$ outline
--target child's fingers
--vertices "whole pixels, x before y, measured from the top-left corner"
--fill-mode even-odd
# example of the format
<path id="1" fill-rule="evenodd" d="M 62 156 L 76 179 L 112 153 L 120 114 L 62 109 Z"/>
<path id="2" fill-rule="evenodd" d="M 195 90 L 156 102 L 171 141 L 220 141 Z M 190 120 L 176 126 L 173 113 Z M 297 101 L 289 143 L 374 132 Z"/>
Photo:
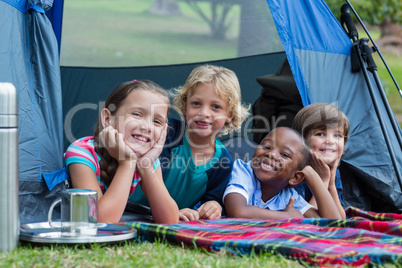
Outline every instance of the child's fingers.
<path id="1" fill-rule="evenodd" d="M 311 159 L 310 159 L 313 164 L 316 165 L 320 164 L 322 162 L 322 158 L 316 153 L 318 152 L 311 152 Z"/>
<path id="2" fill-rule="evenodd" d="M 316 153 L 318 152 L 311 152 L 311 159 L 310 157 L 311 166 L 316 170 L 325 170 L 329 167 L 328 166 L 322 158 Z"/>
<path id="3" fill-rule="evenodd" d="M 209 212 L 210 208 L 210 206 L 207 206 L 206 203 L 202 204 L 197 210 L 198 214 L 199 212 L 199 217 L 202 218 L 208 217 L 208 211 L 211 215 L 211 212 Z"/>
<path id="4" fill-rule="evenodd" d="M 179 211 L 179 219 L 183 220 L 184 221 L 191 221 L 198 220 L 199 218 L 199 213 L 197 211 L 190 209 L 186 208 Z"/>
<path id="5" fill-rule="evenodd" d="M 209 201 L 205 203 L 197 209 L 200 218 L 205 219 L 211 219 L 220 218 L 222 210 L 221 206 L 216 202 L 214 201 Z"/>
<path id="6" fill-rule="evenodd" d="M 197 210 L 198 214 L 199 212 L 200 217 L 205 214 L 205 210 L 206 206 L 207 203 L 205 203 L 201 205 Z"/>
<path id="7" fill-rule="evenodd" d="M 309 159 L 310 165 L 314 166 L 317 165 L 317 159 L 318 161 L 317 156 L 317 155 L 314 151 L 310 151 L 310 161 Z"/>
<path id="8" fill-rule="evenodd" d="M 104 146 L 107 144 L 107 138 L 106 140 L 108 133 L 107 134 L 108 130 L 107 128 L 103 129 L 99 134 L 100 141 L 101 141 Z"/>
<path id="9" fill-rule="evenodd" d="M 289 200 L 289 202 L 287 206 L 285 207 L 288 208 L 293 208 L 295 201 L 295 199 L 292 195 Z"/>
<path id="10" fill-rule="evenodd" d="M 103 144 L 106 148 L 112 147 L 111 148 L 115 147 L 116 143 L 116 137 L 117 130 L 110 126 L 108 126 L 100 133 L 100 137 Z"/>
<path id="11" fill-rule="evenodd" d="M 337 169 L 338 166 L 340 162 L 340 157 L 338 157 L 335 161 L 332 167 L 334 168 L 332 169 Z"/>
<path id="12" fill-rule="evenodd" d="M 186 222 L 190 221 L 185 215 L 181 214 L 179 214 L 179 219 L 183 221 L 187 221 Z"/>
<path id="13" fill-rule="evenodd" d="M 317 161 L 320 166 L 323 167 L 327 167 L 327 165 L 323 159 L 322 158 L 318 158 L 318 161 Z"/>
<path id="14" fill-rule="evenodd" d="M 124 151 L 127 149 L 125 148 L 129 146 L 126 146 L 126 144 L 124 140 L 124 135 L 121 133 L 117 132 L 116 135 L 117 144 L 120 149 Z"/>
<path id="15" fill-rule="evenodd" d="M 221 211 L 220 209 L 211 207 L 212 208 L 209 208 L 202 216 L 200 213 L 200 218 L 205 219 L 216 219 L 221 217 Z"/>

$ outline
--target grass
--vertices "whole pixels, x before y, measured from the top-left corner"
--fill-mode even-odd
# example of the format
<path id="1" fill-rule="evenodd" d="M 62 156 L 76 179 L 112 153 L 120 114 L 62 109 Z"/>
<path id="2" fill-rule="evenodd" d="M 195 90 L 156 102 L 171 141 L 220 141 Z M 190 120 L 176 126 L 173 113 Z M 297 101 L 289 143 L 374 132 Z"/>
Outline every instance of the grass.
<path id="1" fill-rule="evenodd" d="M 402 101 L 401 96 L 396 87 L 390 75 L 378 54 L 374 54 L 374 59 L 377 65 L 378 69 L 378 75 L 380 78 L 389 103 L 394 113 L 398 114 L 402 114 Z M 402 56 L 397 56 L 391 53 L 382 53 L 384 58 L 400 88 L 402 88 Z"/>
<path id="2" fill-rule="evenodd" d="M 236 37 L 239 27 L 239 8 L 232 10 L 231 14 L 232 26 L 225 41 L 210 40 L 208 26 L 198 17 L 191 16 L 192 11 L 180 1 L 180 8 L 184 15 L 180 17 L 161 17 L 149 15 L 148 10 L 153 0 L 122 0 L 118 1 L 96 0 L 69 0 L 64 3 L 64 9 L 71 12 L 65 12 L 64 17 L 61 64 L 66 65 L 103 66 L 141 66 L 157 64 L 166 64 L 236 57 Z M 0 253 L 0 267 L 130 267 L 134 266 L 153 267 L 258 267 L 262 266 L 275 267 L 302 267 L 300 263 L 278 255 L 268 254 L 245 256 L 236 256 L 224 251 L 212 253 L 197 249 L 190 250 L 178 245 L 172 245 L 165 242 L 143 242 L 129 241 L 121 245 L 108 245 L 70 246 L 56 245 L 42 246 L 23 244 L 11 253 Z M 395 113 L 402 113 L 401 98 L 380 59 L 375 55 L 378 71 L 391 106 Z M 387 53 L 383 53 L 400 86 L 402 86 L 402 57 Z M 103 15 L 112 14 L 112 10 L 119 13 L 107 21 L 103 21 Z M 173 40 L 167 40 L 166 35 L 169 30 L 174 36 Z M 158 31 L 150 30 L 153 24 L 158 25 Z M 378 39 L 379 33 L 374 30 L 371 34 Z M 141 20 L 145 17 L 153 19 L 145 23 Z M 163 49 L 167 44 L 172 48 L 167 52 Z M 96 32 L 91 29 L 100 27 L 102 31 Z"/>
<path id="3" fill-rule="evenodd" d="M 134 240 L 129 240 L 120 245 L 96 244 L 89 245 L 85 247 L 81 245 L 72 246 L 60 245 L 45 245 L 23 244 L 17 249 L 10 253 L 4 253 L 0 254 L 0 267 L 259 267 L 263 266 L 274 267 L 304 267 L 299 262 L 285 258 L 279 255 L 273 255 L 269 253 L 259 255 L 255 254 L 245 257 L 234 255 L 224 251 L 213 253 L 200 249 L 187 249 L 178 245 L 173 245 L 163 242 L 143 242 L 139 243 Z"/>

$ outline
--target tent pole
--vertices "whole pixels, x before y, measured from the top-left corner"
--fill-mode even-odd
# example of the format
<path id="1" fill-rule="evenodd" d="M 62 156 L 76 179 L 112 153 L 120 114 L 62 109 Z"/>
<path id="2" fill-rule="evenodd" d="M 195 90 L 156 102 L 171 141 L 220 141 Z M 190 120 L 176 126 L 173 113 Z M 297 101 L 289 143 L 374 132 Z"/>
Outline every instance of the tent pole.
<path id="1" fill-rule="evenodd" d="M 379 55 L 386 68 L 394 83 L 402 99 L 402 90 L 399 86 L 394 76 L 384 58 L 378 47 L 371 36 L 368 30 L 361 19 L 358 15 L 356 11 L 353 7 L 349 0 L 345 0 L 348 5 L 354 14 L 357 19 L 369 38 L 373 45 L 373 48 L 376 53 L 377 51 Z"/>
<path id="2" fill-rule="evenodd" d="M 361 70 L 362 71 L 370 93 L 380 126 L 384 136 L 391 160 L 393 164 L 396 174 L 400 188 L 402 189 L 402 180 L 401 175 L 395 155 L 383 120 L 379 109 L 377 100 L 375 95 L 373 89 L 371 82 L 368 75 L 368 69 L 373 70 L 373 71 L 377 68 L 373 66 L 374 61 L 372 60 L 371 53 L 371 49 L 367 46 L 368 40 L 367 38 L 358 39 L 357 31 L 353 23 L 350 13 L 348 5 L 344 4 L 341 9 L 342 16 L 341 17 L 341 23 L 347 25 L 345 30 L 353 41 L 353 45 L 351 55 L 352 60 L 356 57 L 359 59 L 360 70 L 351 70 L 356 72 Z M 400 132 L 394 125 L 395 121 L 394 121 L 392 116 L 390 116 L 395 132 L 399 142 L 401 145 L 400 136 Z M 383 99 L 385 107 L 387 107 L 388 103 L 386 99 Z M 352 63 L 352 69 L 355 68 L 353 61 Z M 383 92 L 382 87 L 377 89 Z M 364 66 L 367 62 L 368 67 Z M 377 86 L 382 85 L 377 83 Z M 391 112 L 387 110 L 388 113 Z"/>
<path id="3" fill-rule="evenodd" d="M 395 154 L 386 129 L 385 126 L 384 122 L 382 118 L 381 113 L 378 107 L 378 103 L 376 98 L 374 94 L 373 88 L 370 80 L 368 74 L 362 54 L 364 54 L 362 47 L 366 42 L 367 44 L 368 39 L 364 38 L 360 40 L 359 45 L 354 47 L 358 50 L 357 51 L 359 60 L 362 71 L 363 69 L 363 74 L 367 84 L 371 98 L 372 98 L 374 106 L 385 140 L 388 148 L 389 154 L 395 170 L 401 190 L 402 190 L 402 182 L 401 173 L 399 170 L 398 163 L 396 159 Z"/>
<path id="4" fill-rule="evenodd" d="M 353 56 L 363 57 L 367 63 L 368 67 L 366 68 L 372 73 L 376 83 L 378 91 L 379 92 L 385 108 L 389 117 L 396 136 L 399 144 L 400 148 L 402 148 L 402 138 L 400 128 L 398 123 L 388 102 L 382 86 L 381 82 L 377 73 L 377 67 L 375 62 L 372 56 L 372 50 L 368 46 L 368 41 L 366 38 L 362 38 L 360 43 L 358 37 L 358 33 L 353 23 L 350 12 L 350 5 L 344 4 L 341 9 L 341 23 L 345 30 L 353 41 L 353 47 L 360 45 L 362 50 L 362 54 L 357 55 L 352 53 L 352 72 L 360 72 L 360 69 L 364 66 L 359 67 L 354 65 L 354 60 Z M 346 26 L 345 28 L 344 23 Z"/>
<path id="5" fill-rule="evenodd" d="M 400 148 L 402 148 L 402 138 L 400 132 L 400 128 L 395 118 L 386 98 L 380 79 L 377 72 L 377 67 L 371 55 L 372 51 L 369 47 L 368 44 L 368 39 L 364 38 L 360 40 L 362 48 L 362 52 L 367 63 L 367 68 L 372 74 L 374 78 L 379 92 L 386 109 L 388 115 L 390 119 L 395 133 L 399 143 Z"/>

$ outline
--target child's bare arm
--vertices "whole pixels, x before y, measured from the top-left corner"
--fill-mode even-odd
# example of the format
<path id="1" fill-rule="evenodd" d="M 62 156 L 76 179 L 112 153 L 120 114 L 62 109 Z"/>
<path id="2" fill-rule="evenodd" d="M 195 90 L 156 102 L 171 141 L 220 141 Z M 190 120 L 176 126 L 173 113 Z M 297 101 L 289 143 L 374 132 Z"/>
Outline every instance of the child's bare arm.
<path id="1" fill-rule="evenodd" d="M 346 217 L 346 214 L 343 208 L 339 199 L 339 198 L 336 186 L 335 184 L 336 174 L 337 167 L 340 160 L 339 158 L 330 169 L 331 171 L 331 176 L 328 188 L 328 190 L 331 195 L 332 196 L 335 203 L 342 218 L 343 219 L 347 218 Z"/>
<path id="2" fill-rule="evenodd" d="M 95 174 L 91 168 L 83 164 L 77 163 L 73 163 L 68 166 L 68 168 L 73 188 L 92 189 L 98 191 L 98 222 L 119 222 L 125 208 L 129 194 L 131 179 L 133 177 L 134 171 L 130 172 L 129 170 L 122 167 L 116 172 L 115 178 L 110 185 L 109 189 L 103 194 L 101 190 Z"/>
<path id="3" fill-rule="evenodd" d="M 317 152 L 310 150 L 310 159 L 309 163 L 314 170 L 315 170 L 322 180 L 324 184 L 327 188 L 329 187 L 330 177 L 330 170 L 328 165 L 326 164 L 322 158 L 318 156 Z M 311 199 L 307 200 L 310 204 L 316 208 L 317 208 L 317 203 L 315 199 L 314 194 Z"/>
<path id="4" fill-rule="evenodd" d="M 251 205 L 247 205 L 246 198 L 240 194 L 236 193 L 231 193 L 226 195 L 224 200 L 226 210 L 228 217 L 237 218 L 247 218 L 254 219 L 252 218 L 267 219 L 295 218 L 303 218 L 303 215 L 297 210 L 293 208 L 295 200 L 292 196 L 289 203 L 284 211 L 275 211 L 266 209 Z"/>
<path id="5" fill-rule="evenodd" d="M 313 168 L 318 174 L 321 178 L 324 184 L 327 188 L 335 203 L 342 218 L 342 219 L 346 219 L 346 215 L 344 210 L 339 199 L 338 193 L 336 188 L 335 183 L 336 170 L 340 159 L 337 160 L 332 167 L 328 166 L 323 160 L 322 158 L 318 156 L 316 152 L 311 151 L 310 163 Z M 314 196 L 309 201 L 310 204 L 317 208 L 317 203 Z"/>
<path id="6" fill-rule="evenodd" d="M 331 172 L 330 168 L 320 156 L 319 157 L 316 151 L 310 150 L 310 159 L 309 163 L 314 170 L 316 171 L 324 183 L 324 185 L 328 188 L 330 182 Z"/>
<path id="7" fill-rule="evenodd" d="M 119 164 L 112 181 L 109 186 L 107 191 L 103 195 L 97 180 L 96 175 L 88 166 L 78 163 L 72 164 L 68 167 L 73 187 L 78 188 L 93 189 L 98 191 L 98 222 L 118 222 L 122 216 L 129 194 L 130 187 L 136 166 L 136 156 L 130 148 L 128 148 L 123 140 L 123 136 L 117 130 L 112 127 L 106 127 L 99 135 L 102 143 L 111 156 L 117 160 Z"/>
<path id="8" fill-rule="evenodd" d="M 335 203 L 331 195 L 318 174 L 312 167 L 308 165 L 302 170 L 305 175 L 305 180 L 313 194 L 315 199 L 317 203 L 317 209 L 313 208 L 309 209 L 304 215 L 306 217 L 319 217 L 333 219 L 340 219 L 341 216 Z"/>
<path id="9" fill-rule="evenodd" d="M 177 204 L 170 195 L 163 181 L 161 168 L 159 166 L 155 171 L 152 164 L 156 161 L 162 150 L 165 141 L 167 124 L 165 127 L 160 137 L 155 145 L 144 155 L 137 160 L 137 168 L 141 178 L 141 187 L 150 205 L 153 218 L 156 223 L 172 224 L 179 222 L 179 212 Z"/>

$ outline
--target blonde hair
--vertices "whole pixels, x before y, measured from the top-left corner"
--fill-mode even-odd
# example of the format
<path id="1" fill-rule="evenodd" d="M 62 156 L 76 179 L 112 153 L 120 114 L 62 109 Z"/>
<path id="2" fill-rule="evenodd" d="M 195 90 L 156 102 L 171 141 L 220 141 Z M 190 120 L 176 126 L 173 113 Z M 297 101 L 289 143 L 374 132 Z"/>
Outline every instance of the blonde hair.
<path id="1" fill-rule="evenodd" d="M 225 124 L 219 132 L 217 136 L 228 134 L 230 131 L 240 130 L 242 122 L 248 117 L 250 106 L 245 107 L 241 103 L 241 92 L 239 82 L 235 73 L 227 68 L 213 65 L 203 65 L 193 69 L 183 86 L 175 91 L 173 102 L 174 107 L 180 111 L 184 116 L 186 113 L 186 109 L 187 99 L 193 95 L 198 84 L 201 83 L 213 86 L 218 96 L 222 99 L 228 101 L 228 112 L 232 113 L 233 118 L 230 122 Z"/>
<path id="2" fill-rule="evenodd" d="M 350 125 L 349 121 L 347 117 L 341 110 L 334 106 L 330 104 L 326 103 L 315 103 L 304 107 L 297 113 L 293 121 L 292 127 L 300 133 L 304 138 L 308 137 L 313 129 L 324 129 L 328 128 L 341 126 L 344 130 L 344 143 L 346 144 L 348 138 L 348 134 L 350 129 Z"/>

